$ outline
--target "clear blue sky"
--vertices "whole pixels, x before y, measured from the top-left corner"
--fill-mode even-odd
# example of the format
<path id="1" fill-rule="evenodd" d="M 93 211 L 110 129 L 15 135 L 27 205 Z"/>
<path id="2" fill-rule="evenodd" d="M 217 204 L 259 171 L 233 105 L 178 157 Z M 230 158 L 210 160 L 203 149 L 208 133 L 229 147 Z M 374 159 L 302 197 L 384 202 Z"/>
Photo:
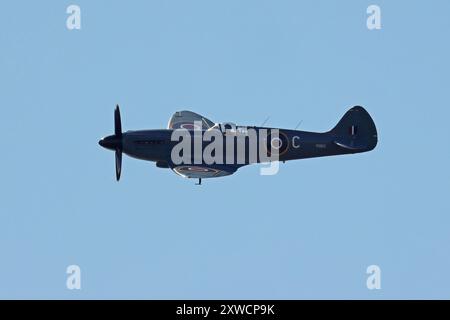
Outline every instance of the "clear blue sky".
<path id="1" fill-rule="evenodd" d="M 0 248 L 0 298 L 192 298 L 266 298 L 270 299 L 331 298 L 450 298 L 449 118 L 450 48 L 450 1 L 420 1 L 84 1 L 2 1 L 0 13 L 0 106 L 1 113 Z M 227 178 L 205 180 L 202 187 L 150 163 L 124 157 L 122 181 L 115 183 L 113 153 L 98 147 L 98 138 L 113 133 L 113 107 L 120 103 L 124 129 L 164 128 L 174 110 L 190 109 L 218 122 L 225 121 L 259 125 L 270 115 L 269 126 L 292 128 L 302 119 L 301 130 L 322 131 L 332 128 L 349 107 L 362 104 L 372 115 L 379 131 L 379 145 L 373 152 L 357 155 L 295 161 L 284 164 L 277 176 L 259 176 L 259 166 L 246 167 Z M 372 3 L 382 7 L 382 30 L 370 32 L 366 27 L 366 7 Z M 82 291 L 70 291 L 65 288 L 67 265 L 78 264 L 82 271 Z M 82 30 L 66 30 L 66 7 L 74 2 L 81 7 Z M 366 289 L 366 268 L 374 263 L 382 269 L 382 290 Z"/>

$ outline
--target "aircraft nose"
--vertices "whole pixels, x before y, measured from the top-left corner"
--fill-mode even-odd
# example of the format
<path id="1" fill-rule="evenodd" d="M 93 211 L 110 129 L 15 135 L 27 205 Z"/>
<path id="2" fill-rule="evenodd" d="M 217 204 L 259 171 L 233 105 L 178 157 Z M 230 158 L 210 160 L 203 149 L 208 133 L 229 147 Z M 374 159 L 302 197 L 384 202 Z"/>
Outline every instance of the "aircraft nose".
<path id="1" fill-rule="evenodd" d="M 103 137 L 102 139 L 100 139 L 98 143 L 99 143 L 99 145 L 105 148 L 106 148 L 107 143 L 105 141 Z"/>
<path id="2" fill-rule="evenodd" d="M 116 150 L 116 149 L 121 147 L 121 139 L 116 137 L 115 135 L 111 136 L 110 136 L 100 139 L 98 143 L 101 146 L 104 148 L 111 150 Z"/>

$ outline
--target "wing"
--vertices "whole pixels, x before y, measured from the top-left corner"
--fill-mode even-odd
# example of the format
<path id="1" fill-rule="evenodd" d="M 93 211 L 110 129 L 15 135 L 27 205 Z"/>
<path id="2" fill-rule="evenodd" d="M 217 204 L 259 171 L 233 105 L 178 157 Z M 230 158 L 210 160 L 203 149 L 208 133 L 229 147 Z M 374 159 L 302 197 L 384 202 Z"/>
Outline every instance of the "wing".
<path id="1" fill-rule="evenodd" d="M 181 165 L 172 168 L 173 171 L 179 175 L 186 178 L 196 178 L 194 179 L 203 178 L 210 178 L 221 177 L 233 174 L 238 169 L 232 166 L 222 165 L 207 166 L 201 165 Z"/>
<path id="2" fill-rule="evenodd" d="M 181 128 L 188 129 L 201 129 L 205 130 L 210 128 L 215 124 L 210 120 L 200 115 L 190 111 L 178 111 L 173 114 L 168 123 L 168 129 L 177 129 Z M 194 124 L 195 121 L 198 121 L 202 123 L 202 128 L 197 128 Z"/>

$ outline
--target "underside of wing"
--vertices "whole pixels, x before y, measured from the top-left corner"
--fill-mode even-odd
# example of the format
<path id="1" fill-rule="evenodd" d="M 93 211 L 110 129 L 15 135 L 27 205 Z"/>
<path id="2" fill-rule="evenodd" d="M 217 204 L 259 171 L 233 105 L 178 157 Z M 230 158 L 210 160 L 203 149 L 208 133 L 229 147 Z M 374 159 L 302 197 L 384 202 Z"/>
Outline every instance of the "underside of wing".
<path id="1" fill-rule="evenodd" d="M 233 167 L 224 165 L 209 166 L 199 165 L 180 165 L 171 169 L 177 174 L 186 178 L 196 178 L 194 179 L 203 178 L 210 178 L 221 177 L 233 174 L 237 169 Z"/>
<path id="2" fill-rule="evenodd" d="M 214 126 L 214 123 L 210 120 L 196 113 L 189 111 L 178 111 L 173 114 L 168 123 L 168 129 L 179 129 L 181 128 L 190 130 L 197 129 L 201 129 L 206 130 Z M 197 124 L 201 123 L 201 127 Z"/>

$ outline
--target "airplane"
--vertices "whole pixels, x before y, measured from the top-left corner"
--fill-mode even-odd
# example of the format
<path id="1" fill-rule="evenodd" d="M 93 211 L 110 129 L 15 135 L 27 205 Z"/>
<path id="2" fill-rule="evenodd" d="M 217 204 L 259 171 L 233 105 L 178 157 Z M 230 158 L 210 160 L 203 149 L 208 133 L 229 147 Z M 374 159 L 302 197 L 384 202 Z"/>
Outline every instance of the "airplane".
<path id="1" fill-rule="evenodd" d="M 99 141 L 99 145 L 115 152 L 116 181 L 120 180 L 122 168 L 122 153 L 137 159 L 155 162 L 157 168 L 169 168 L 181 177 L 198 179 L 198 185 L 202 184 L 202 179 L 221 177 L 234 174 L 240 167 L 254 163 L 262 163 L 274 160 L 268 157 L 272 152 L 277 154 L 275 161 L 283 162 L 293 160 L 318 157 L 360 153 L 371 151 L 376 147 L 378 140 L 376 126 L 368 112 L 362 106 L 355 106 L 349 109 L 333 129 L 323 133 L 284 129 L 250 126 L 237 126 L 233 123 L 216 123 L 196 113 L 189 111 L 179 111 L 174 113 L 168 122 L 167 129 L 140 130 L 122 132 L 120 109 L 117 104 L 114 114 L 114 134 L 103 138 Z M 212 134 L 223 144 L 216 148 L 226 156 L 233 153 L 231 157 L 233 161 L 213 162 L 202 159 L 194 159 L 196 152 L 202 154 L 207 151 L 208 141 L 201 140 L 199 150 L 192 152 L 195 148 L 193 141 L 191 151 L 187 148 L 186 156 L 182 151 L 185 162 L 173 161 L 174 150 L 180 139 L 173 139 L 173 135 L 178 129 L 191 136 L 199 133 L 203 135 Z M 225 148 L 227 138 L 236 141 L 238 135 L 244 136 L 245 155 L 238 162 L 236 154 L 237 146 L 230 149 Z M 251 146 L 249 137 L 251 132 L 255 132 L 259 147 L 264 146 L 267 153 L 262 156 L 258 154 L 252 158 L 250 154 Z"/>

